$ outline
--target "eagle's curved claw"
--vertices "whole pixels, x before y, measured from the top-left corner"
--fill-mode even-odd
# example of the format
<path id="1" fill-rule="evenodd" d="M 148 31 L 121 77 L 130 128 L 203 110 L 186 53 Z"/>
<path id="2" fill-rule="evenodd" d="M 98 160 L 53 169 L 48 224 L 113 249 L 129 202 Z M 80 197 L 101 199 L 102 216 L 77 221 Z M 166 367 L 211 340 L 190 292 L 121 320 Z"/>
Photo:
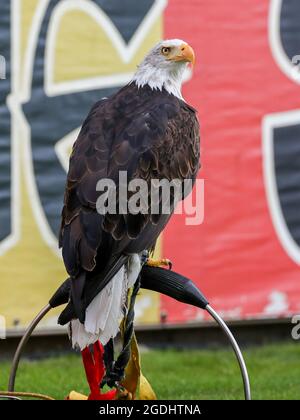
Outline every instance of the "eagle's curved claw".
<path id="1" fill-rule="evenodd" d="M 171 260 L 167 259 L 155 259 L 149 258 L 147 261 L 146 265 L 150 266 L 151 267 L 168 267 L 170 271 L 171 270 L 173 265 Z"/>

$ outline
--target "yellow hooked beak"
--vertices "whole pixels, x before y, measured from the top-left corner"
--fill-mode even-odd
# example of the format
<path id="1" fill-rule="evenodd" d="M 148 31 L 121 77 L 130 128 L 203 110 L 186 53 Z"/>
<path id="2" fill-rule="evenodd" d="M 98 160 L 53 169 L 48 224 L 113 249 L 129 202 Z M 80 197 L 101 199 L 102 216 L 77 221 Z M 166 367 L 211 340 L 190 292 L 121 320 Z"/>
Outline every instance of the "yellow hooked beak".
<path id="1" fill-rule="evenodd" d="M 194 67 L 195 63 L 195 54 L 193 49 L 190 45 L 186 44 L 181 44 L 183 45 L 179 46 L 176 52 L 176 55 L 172 57 L 170 57 L 170 61 L 171 60 L 179 62 L 182 61 L 186 62 L 190 62 Z"/>

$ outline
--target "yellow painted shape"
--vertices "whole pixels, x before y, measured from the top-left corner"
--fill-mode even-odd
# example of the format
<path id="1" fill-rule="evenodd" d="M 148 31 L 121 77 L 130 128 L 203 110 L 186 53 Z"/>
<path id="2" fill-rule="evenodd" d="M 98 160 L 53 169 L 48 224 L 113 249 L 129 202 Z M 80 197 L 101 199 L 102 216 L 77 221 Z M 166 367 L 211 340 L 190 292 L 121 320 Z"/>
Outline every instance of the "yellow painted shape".
<path id="1" fill-rule="evenodd" d="M 142 315 L 136 317 L 136 322 L 139 324 L 155 324 L 160 322 L 160 296 L 157 292 L 149 291 L 144 289 L 140 289 L 140 291 L 137 297 L 137 305 L 140 305 L 143 309 Z M 162 255 L 162 235 L 158 240 L 156 246 L 153 258 L 159 259 Z"/>
<path id="2" fill-rule="evenodd" d="M 36 9 L 41 0 L 20 0 L 20 15 L 19 19 L 20 23 L 20 60 L 23 66 L 24 64 L 24 57 L 28 42 L 29 34 Z M 20 75 L 22 77 L 22 71 Z"/>
<path id="3" fill-rule="evenodd" d="M 129 63 L 124 63 L 113 44 L 104 31 L 95 20 L 85 13 L 81 11 L 69 11 L 61 20 L 57 35 L 56 43 L 55 60 L 54 81 L 56 82 L 76 80 L 85 77 L 107 76 L 116 73 L 122 73 L 133 72 L 149 50 L 160 40 L 162 32 L 162 18 L 158 19 L 153 25 L 140 48 Z"/>
<path id="4" fill-rule="evenodd" d="M 21 205 L 19 210 L 21 218 L 21 236 L 17 245 L 0 258 L 0 274 L 1 278 L 0 287 L 0 313 L 6 317 L 7 326 L 9 327 L 18 322 L 25 326 L 39 310 L 46 304 L 53 293 L 59 285 L 67 276 L 64 268 L 61 259 L 52 252 L 44 242 L 32 216 L 32 210 L 30 206 L 30 198 L 28 195 L 24 180 L 24 167 L 22 167 L 21 198 Z M 50 316 L 55 315 L 52 311 Z"/>

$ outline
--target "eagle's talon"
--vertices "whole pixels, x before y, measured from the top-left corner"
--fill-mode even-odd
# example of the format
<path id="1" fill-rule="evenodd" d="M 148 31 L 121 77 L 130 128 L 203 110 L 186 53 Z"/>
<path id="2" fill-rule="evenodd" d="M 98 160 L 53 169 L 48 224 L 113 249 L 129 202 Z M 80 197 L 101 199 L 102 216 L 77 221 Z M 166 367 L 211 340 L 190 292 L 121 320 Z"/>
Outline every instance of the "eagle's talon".
<path id="1" fill-rule="evenodd" d="M 151 267 L 168 267 L 169 270 L 171 270 L 173 265 L 171 260 L 167 259 L 155 259 L 149 258 L 147 261 L 146 265 L 150 266 Z"/>

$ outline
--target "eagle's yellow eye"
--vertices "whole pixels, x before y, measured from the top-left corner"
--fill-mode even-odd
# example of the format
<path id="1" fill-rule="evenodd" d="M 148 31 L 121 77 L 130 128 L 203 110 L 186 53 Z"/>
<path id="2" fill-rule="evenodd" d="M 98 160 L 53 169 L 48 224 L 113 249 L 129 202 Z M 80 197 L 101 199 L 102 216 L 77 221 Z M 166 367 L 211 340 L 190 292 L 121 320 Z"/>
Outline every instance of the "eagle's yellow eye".
<path id="1" fill-rule="evenodd" d="M 170 52 L 170 48 L 168 47 L 162 47 L 161 51 L 163 55 L 168 55 Z"/>

